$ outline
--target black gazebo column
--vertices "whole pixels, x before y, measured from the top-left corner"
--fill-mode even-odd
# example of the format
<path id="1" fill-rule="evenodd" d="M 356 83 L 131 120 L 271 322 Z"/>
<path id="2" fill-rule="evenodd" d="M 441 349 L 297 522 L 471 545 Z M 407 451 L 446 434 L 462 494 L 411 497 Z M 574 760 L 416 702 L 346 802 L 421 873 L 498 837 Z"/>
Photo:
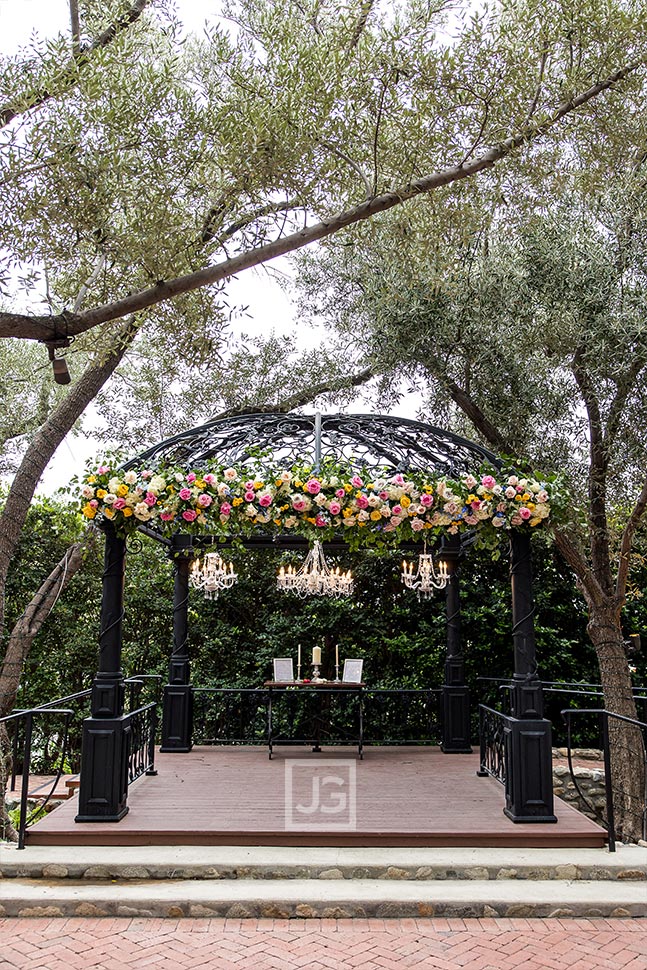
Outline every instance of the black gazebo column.
<path id="1" fill-rule="evenodd" d="M 105 549 L 100 629 L 99 667 L 92 686 L 90 718 L 84 719 L 80 779 L 78 822 L 101 821 L 118 821 L 127 813 L 128 765 L 130 750 L 130 719 L 124 716 L 124 677 L 121 664 L 123 601 L 126 549 L 125 540 L 117 536 L 111 522 L 104 526 L 105 536 Z"/>
<path id="2" fill-rule="evenodd" d="M 469 689 L 465 683 L 464 659 L 461 630 L 459 564 L 460 548 L 460 539 L 446 544 L 441 550 L 440 557 L 446 561 L 450 579 L 445 589 L 446 603 L 446 611 L 447 649 L 445 667 L 445 679 L 442 690 L 442 706 L 443 714 L 441 751 L 449 753 L 471 753 L 470 696 Z"/>
<path id="3" fill-rule="evenodd" d="M 553 810 L 551 722 L 543 717 L 543 698 L 542 685 L 537 674 L 531 556 L 531 538 L 528 532 L 513 531 L 511 536 L 510 565 L 512 600 L 514 656 L 514 670 L 511 703 L 512 718 L 505 729 L 505 740 L 507 767 L 506 778 L 506 805 L 504 812 L 513 822 L 557 822 Z"/>
<path id="4" fill-rule="evenodd" d="M 190 662 L 188 652 L 188 621 L 189 573 L 193 553 L 192 536 L 184 534 L 176 534 L 173 538 L 171 553 L 175 566 L 173 609 L 173 647 L 169 670 L 169 683 L 164 687 L 161 752 L 189 752 L 192 747 L 193 709 L 193 694 L 190 682 Z"/>

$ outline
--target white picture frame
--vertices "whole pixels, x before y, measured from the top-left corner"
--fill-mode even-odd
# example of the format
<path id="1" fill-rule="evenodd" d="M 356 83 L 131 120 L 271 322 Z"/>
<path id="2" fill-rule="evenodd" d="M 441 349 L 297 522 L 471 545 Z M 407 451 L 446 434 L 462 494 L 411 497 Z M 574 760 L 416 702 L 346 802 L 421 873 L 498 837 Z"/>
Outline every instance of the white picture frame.
<path id="1" fill-rule="evenodd" d="M 363 659 L 346 659 L 344 662 L 342 681 L 344 683 L 362 683 L 362 677 Z"/>
<path id="2" fill-rule="evenodd" d="M 273 658 L 273 676 L 275 682 L 293 682 L 294 680 L 293 662 L 292 658 Z"/>

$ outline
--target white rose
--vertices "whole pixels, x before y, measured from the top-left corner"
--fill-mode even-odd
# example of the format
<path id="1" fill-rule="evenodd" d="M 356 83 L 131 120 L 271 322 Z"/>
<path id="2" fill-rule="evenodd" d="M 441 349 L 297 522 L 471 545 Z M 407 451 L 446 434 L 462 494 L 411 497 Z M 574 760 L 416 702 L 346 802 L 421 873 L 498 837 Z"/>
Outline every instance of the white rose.
<path id="1" fill-rule="evenodd" d="M 116 492 L 119 487 L 121 483 L 120 479 L 118 477 L 114 477 L 109 480 L 108 485 L 108 490 L 111 492 Z"/>
<path id="2" fill-rule="evenodd" d="M 87 485 L 83 487 L 82 492 L 83 498 L 90 499 L 94 497 L 95 493 L 94 489 L 91 486 Z"/>
<path id="3" fill-rule="evenodd" d="M 326 496 L 323 492 L 319 492 L 314 499 L 314 502 L 320 507 L 326 504 L 327 500 Z"/>
<path id="4" fill-rule="evenodd" d="M 137 480 L 137 474 L 134 470 L 130 470 L 125 473 L 124 478 L 125 483 L 129 485 L 134 484 Z"/>
<path id="5" fill-rule="evenodd" d="M 224 478 L 228 481 L 232 481 L 234 480 L 239 476 L 234 468 L 230 467 L 224 471 Z"/>
<path id="6" fill-rule="evenodd" d="M 111 505 L 116 501 L 117 497 L 116 495 L 112 493 L 108 493 L 104 498 L 104 504 L 109 505 Z"/>

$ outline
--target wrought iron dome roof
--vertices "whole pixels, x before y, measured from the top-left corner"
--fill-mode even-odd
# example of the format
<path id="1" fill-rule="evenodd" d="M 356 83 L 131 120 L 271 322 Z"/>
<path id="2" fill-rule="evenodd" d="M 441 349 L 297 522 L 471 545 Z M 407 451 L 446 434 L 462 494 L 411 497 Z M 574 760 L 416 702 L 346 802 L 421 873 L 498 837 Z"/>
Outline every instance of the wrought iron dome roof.
<path id="1" fill-rule="evenodd" d="M 226 465 L 255 462 L 259 449 L 270 453 L 273 460 L 290 465 L 305 461 L 317 462 L 327 458 L 344 461 L 359 468 L 382 467 L 395 471 L 424 470 L 454 476 L 479 467 L 485 460 L 497 466 L 501 464 L 495 455 L 475 443 L 444 430 L 416 421 L 393 416 L 364 414 L 348 415 L 257 413 L 217 419 L 169 438 L 130 460 L 123 469 L 170 462 L 183 467 L 198 467 L 209 458 Z"/>

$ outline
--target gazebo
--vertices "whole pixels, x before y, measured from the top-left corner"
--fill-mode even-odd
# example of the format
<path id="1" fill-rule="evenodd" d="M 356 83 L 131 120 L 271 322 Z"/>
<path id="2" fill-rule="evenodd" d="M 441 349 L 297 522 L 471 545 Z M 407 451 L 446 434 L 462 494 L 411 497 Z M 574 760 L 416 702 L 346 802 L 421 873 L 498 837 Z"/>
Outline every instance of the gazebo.
<path id="1" fill-rule="evenodd" d="M 496 470 L 502 464 L 495 455 L 473 442 L 421 422 L 381 415 L 304 415 L 261 413 L 218 419 L 165 440 L 129 461 L 121 472 L 170 466 L 189 469 L 208 465 L 254 467 L 260 452 L 277 466 L 308 462 L 317 470 L 329 460 L 341 461 L 359 470 L 388 475 L 423 473 L 457 478 L 487 463 Z M 78 822 L 119 821 L 128 811 L 128 760 L 131 742 L 131 722 L 124 710 L 124 677 L 121 667 L 123 596 L 127 541 L 109 518 L 104 518 L 105 547 L 98 669 L 93 683 L 90 715 L 84 723 Z M 506 765 L 504 813 L 514 822 L 554 822 L 551 763 L 551 724 L 543 715 L 542 686 L 538 676 L 534 636 L 530 529 L 509 529 L 512 608 L 513 667 L 510 716 L 506 718 L 502 741 Z M 223 536 L 181 528 L 161 530 L 158 523 L 139 522 L 136 528 L 165 546 L 174 563 L 173 618 L 173 645 L 163 699 L 162 752 L 189 753 L 192 747 L 193 699 L 189 645 L 188 610 L 190 569 L 193 557 Z M 469 690 L 465 682 L 463 645 L 461 638 L 459 561 L 468 549 L 474 535 L 464 530 L 443 538 L 438 550 L 450 575 L 446 588 L 446 656 L 442 700 L 442 752 L 459 753 L 471 751 Z M 243 545 L 278 549 L 307 547 L 307 538 L 293 533 L 269 533 L 260 526 L 239 538 Z M 339 550 L 346 547 L 343 533 L 332 536 L 323 547 Z"/>

